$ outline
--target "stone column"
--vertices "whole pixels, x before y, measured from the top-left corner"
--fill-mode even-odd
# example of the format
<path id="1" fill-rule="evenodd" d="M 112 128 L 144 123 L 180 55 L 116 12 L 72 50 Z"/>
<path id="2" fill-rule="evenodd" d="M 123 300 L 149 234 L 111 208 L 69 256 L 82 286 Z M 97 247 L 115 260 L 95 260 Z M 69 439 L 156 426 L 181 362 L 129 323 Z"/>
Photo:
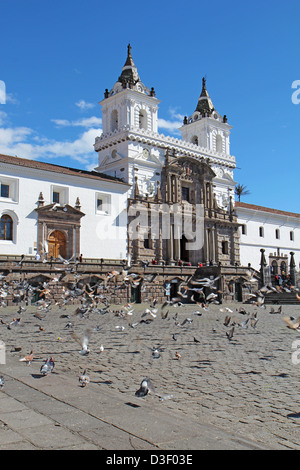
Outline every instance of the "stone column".
<path id="1" fill-rule="evenodd" d="M 261 285 L 263 286 L 267 284 L 271 284 L 271 278 L 269 266 L 267 265 L 264 253 L 265 253 L 265 249 L 260 249 L 261 255 L 260 267 L 261 279 Z"/>
<path id="2" fill-rule="evenodd" d="M 211 234 L 211 249 L 212 247 L 211 254 L 211 259 L 214 263 L 216 261 L 215 250 L 215 227 L 212 227 Z"/>
<path id="3" fill-rule="evenodd" d="M 296 273 L 295 268 L 296 266 L 294 258 L 294 252 L 290 252 L 291 257 L 290 260 L 290 279 L 293 286 L 297 285 L 296 284 Z"/>
<path id="4" fill-rule="evenodd" d="M 209 248 L 209 229 L 206 228 L 205 231 L 205 245 L 204 260 L 205 262 L 209 262 L 210 255 Z"/>
<path id="5" fill-rule="evenodd" d="M 169 239 L 167 240 L 168 252 L 168 260 L 169 264 L 173 264 L 174 262 L 174 258 L 173 260 L 174 255 L 174 251 L 173 236 L 174 227 L 173 224 L 170 224 L 170 230 Z"/>

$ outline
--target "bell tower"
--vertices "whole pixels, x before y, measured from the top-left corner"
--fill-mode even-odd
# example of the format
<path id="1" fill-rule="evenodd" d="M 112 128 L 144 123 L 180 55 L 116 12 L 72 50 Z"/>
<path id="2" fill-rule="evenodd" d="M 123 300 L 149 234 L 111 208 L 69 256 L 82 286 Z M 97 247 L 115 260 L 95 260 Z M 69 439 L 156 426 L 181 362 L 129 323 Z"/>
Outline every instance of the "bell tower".
<path id="1" fill-rule="evenodd" d="M 230 143 L 229 139 L 231 126 L 227 123 L 227 119 L 226 115 L 222 116 L 217 112 L 207 91 L 205 77 L 202 80 L 202 90 L 195 110 L 189 118 L 185 117 L 183 127 L 181 127 L 182 136 L 183 140 L 187 141 L 209 150 L 215 153 L 221 153 L 226 155 L 230 155 Z"/>
<path id="2" fill-rule="evenodd" d="M 159 152 L 146 143 L 150 136 L 157 134 L 158 126 L 157 112 L 160 101 L 156 98 L 154 88 L 149 89 L 142 83 L 132 57 L 131 44 L 127 46 L 127 57 L 118 80 L 110 91 L 106 88 L 104 98 L 101 102 L 103 119 L 103 132 L 101 136 L 96 138 L 94 146 L 99 158 L 99 165 L 96 170 L 109 175 L 118 177 L 133 185 L 137 176 L 143 193 L 143 186 L 150 187 L 143 182 L 153 180 L 151 186 L 155 186 L 154 178 L 156 166 L 163 166 L 159 161 Z"/>
<path id="3" fill-rule="evenodd" d="M 202 80 L 202 89 L 195 111 L 188 117 L 184 118 L 183 126 L 180 129 L 184 141 L 194 145 L 194 148 L 198 147 L 200 152 L 207 153 L 210 155 L 210 163 L 211 167 L 216 174 L 214 181 L 214 191 L 216 200 L 220 207 L 229 209 L 231 198 L 234 198 L 234 192 L 235 182 L 233 178 L 233 171 L 232 167 L 235 166 L 235 159 L 230 154 L 230 131 L 233 127 L 228 124 L 226 115 L 222 116 L 215 108 L 207 90 L 205 77 Z"/>

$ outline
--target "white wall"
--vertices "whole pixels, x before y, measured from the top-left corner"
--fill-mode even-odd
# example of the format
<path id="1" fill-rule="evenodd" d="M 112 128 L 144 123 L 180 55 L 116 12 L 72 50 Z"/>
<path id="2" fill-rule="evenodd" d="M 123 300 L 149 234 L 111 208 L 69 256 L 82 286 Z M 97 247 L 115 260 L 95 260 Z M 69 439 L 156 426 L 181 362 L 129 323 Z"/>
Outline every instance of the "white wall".
<path id="1" fill-rule="evenodd" d="M 16 231 L 13 241 L 0 241 L 0 254 L 35 254 L 34 248 L 37 241 L 37 214 L 35 210 L 40 192 L 44 195 L 45 205 L 52 203 L 51 187 L 54 185 L 66 188 L 67 203 L 74 207 L 77 197 L 79 197 L 82 211 L 85 215 L 81 220 L 80 238 L 81 242 L 80 251 L 84 257 L 97 258 L 127 258 L 127 193 L 128 187 L 114 182 L 103 181 L 89 178 L 56 173 L 11 165 L 1 165 L 0 180 L 8 176 L 18 184 L 18 196 L 16 201 L 12 201 L 5 198 L 0 198 L 0 216 L 5 213 L 9 214 L 13 218 Z M 97 193 L 103 194 L 111 202 L 108 215 L 96 210 L 96 197 Z"/>
<path id="2" fill-rule="evenodd" d="M 294 257 L 297 271 L 299 271 L 300 265 L 300 219 L 295 217 L 269 213 L 260 211 L 236 207 L 235 211 L 238 217 L 238 223 L 246 225 L 246 234 L 242 234 L 242 230 L 240 227 L 240 248 L 241 264 L 246 265 L 250 262 L 253 268 L 259 269 L 261 256 L 260 249 L 264 247 L 267 264 L 269 258 L 269 254 L 277 253 L 278 247 L 280 254 L 288 256 L 288 264 L 290 261 L 290 254 L 291 250 L 295 253 Z M 276 240 L 276 229 L 280 230 L 280 238 Z M 259 228 L 262 227 L 264 236 L 259 236 Z M 290 240 L 290 232 L 293 232 L 294 240 Z"/>

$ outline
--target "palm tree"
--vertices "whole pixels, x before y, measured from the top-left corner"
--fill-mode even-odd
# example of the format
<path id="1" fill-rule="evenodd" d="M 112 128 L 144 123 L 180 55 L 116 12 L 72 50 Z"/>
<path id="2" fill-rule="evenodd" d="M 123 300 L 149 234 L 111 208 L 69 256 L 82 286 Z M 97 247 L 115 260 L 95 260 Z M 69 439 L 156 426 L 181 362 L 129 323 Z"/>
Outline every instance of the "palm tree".
<path id="1" fill-rule="evenodd" d="M 247 187 L 243 185 L 239 184 L 238 183 L 235 187 L 235 193 L 238 197 L 238 201 L 240 202 L 241 195 L 242 196 L 250 194 L 250 191 L 246 189 Z"/>

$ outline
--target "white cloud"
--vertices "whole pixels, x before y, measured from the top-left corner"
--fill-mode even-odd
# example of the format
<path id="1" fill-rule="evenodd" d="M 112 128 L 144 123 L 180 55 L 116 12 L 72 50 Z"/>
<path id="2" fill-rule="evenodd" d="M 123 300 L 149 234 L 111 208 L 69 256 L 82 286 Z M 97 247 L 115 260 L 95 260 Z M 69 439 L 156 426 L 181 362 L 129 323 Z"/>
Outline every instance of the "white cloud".
<path id="1" fill-rule="evenodd" d="M 93 145 L 97 136 L 99 136 L 99 129 L 89 129 L 79 136 L 79 137 L 72 141 L 52 141 L 42 146 L 43 156 L 48 158 L 63 157 L 70 157 L 82 163 L 89 163 L 89 155 L 93 150 Z"/>
<path id="2" fill-rule="evenodd" d="M 170 108 L 169 111 L 170 114 L 173 119 L 178 119 L 182 122 L 179 124 L 182 124 L 184 117 L 185 116 L 181 114 L 176 111 L 176 108 Z"/>
<path id="3" fill-rule="evenodd" d="M 159 128 L 168 130 L 170 132 L 175 133 L 179 133 L 178 128 L 182 126 L 182 122 L 180 121 L 172 121 L 159 118 L 158 119 L 158 126 Z"/>
<path id="4" fill-rule="evenodd" d="M 40 135 L 32 129 L 27 127 L 13 127 L 9 125 L 7 113 L 0 111 L 0 139 L 0 153 L 14 156 L 16 155 L 23 158 L 34 159 L 44 158 L 50 160 L 52 159 L 69 157 L 85 165 L 91 165 L 91 161 L 95 153 L 93 147 L 95 140 L 102 132 L 100 126 L 102 120 L 94 116 L 76 121 L 70 121 L 62 119 L 52 120 L 59 126 L 77 126 L 86 128 L 83 133 L 76 135 L 73 140 L 54 140 Z"/>
<path id="5" fill-rule="evenodd" d="M 0 123 L 1 127 L 7 120 L 7 116 L 8 117 L 6 112 L 0 110 Z"/>
<path id="6" fill-rule="evenodd" d="M 170 133 L 172 134 L 176 134 L 180 135 L 180 131 L 178 130 L 182 125 L 183 120 L 184 116 L 177 112 L 176 108 L 169 108 L 169 113 L 171 117 L 172 118 L 168 120 L 166 119 L 158 118 L 158 128 L 166 130 Z"/>
<path id="7" fill-rule="evenodd" d="M 98 127 L 102 125 L 102 119 L 95 116 L 91 116 L 93 117 L 78 119 L 80 120 L 71 121 L 64 119 L 52 119 L 51 121 L 55 123 L 57 127 L 65 127 L 69 126 L 76 127 L 84 127 L 89 128 L 94 127 Z"/>
<path id="8" fill-rule="evenodd" d="M 72 125 L 70 124 L 72 123 L 68 120 L 64 119 L 50 119 L 52 120 L 50 121 L 55 123 L 57 127 L 64 127 Z"/>
<path id="9" fill-rule="evenodd" d="M 15 95 L 11 93 L 7 93 L 6 96 L 6 103 L 15 104 L 19 104 L 19 100 L 14 96 Z"/>
<path id="10" fill-rule="evenodd" d="M 80 100 L 74 104 L 82 110 L 87 110 L 92 108 L 95 107 L 95 103 L 91 103 L 87 102 L 84 100 Z"/>

